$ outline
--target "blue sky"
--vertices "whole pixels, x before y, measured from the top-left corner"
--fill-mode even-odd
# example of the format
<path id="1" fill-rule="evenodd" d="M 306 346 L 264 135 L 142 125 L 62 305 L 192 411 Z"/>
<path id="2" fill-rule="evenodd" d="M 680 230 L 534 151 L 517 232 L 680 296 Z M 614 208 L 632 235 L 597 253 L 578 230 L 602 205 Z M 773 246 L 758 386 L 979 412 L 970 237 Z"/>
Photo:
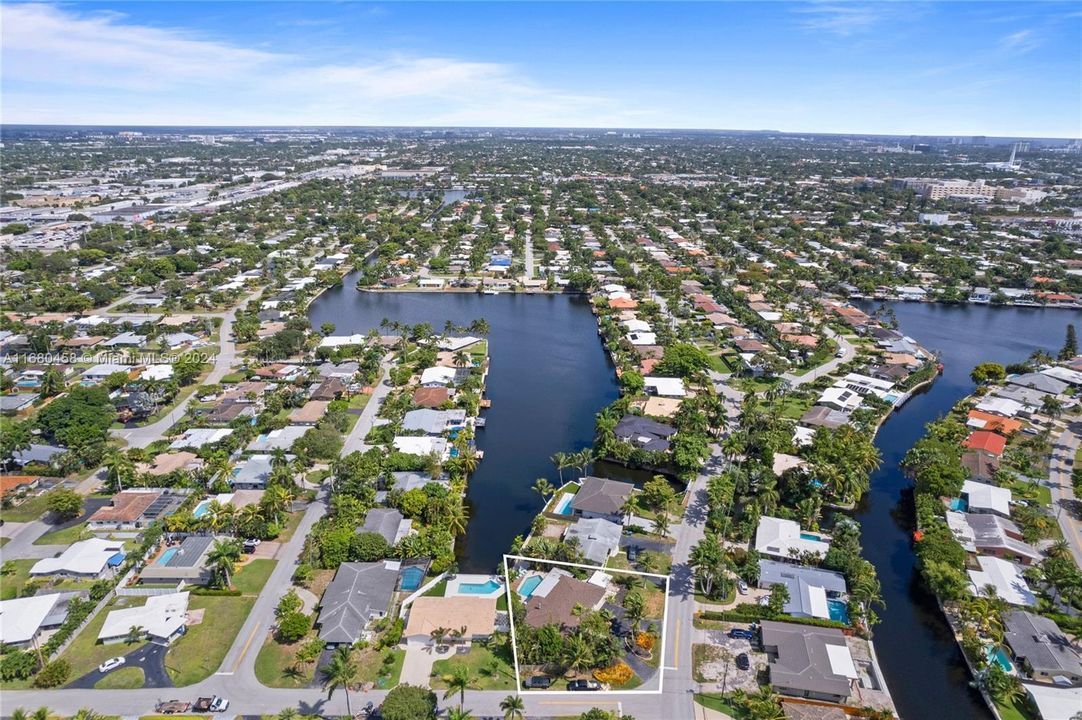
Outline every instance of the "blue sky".
<path id="1" fill-rule="evenodd" d="M 771 129 L 789 131 L 1078 137 L 1082 132 L 1082 14 L 1077 3 L 1032 2 L 938 3 L 824 1 L 812 3 L 425 3 L 239 2 L 2 4 L 2 119 L 5 123 L 540 126 Z"/>

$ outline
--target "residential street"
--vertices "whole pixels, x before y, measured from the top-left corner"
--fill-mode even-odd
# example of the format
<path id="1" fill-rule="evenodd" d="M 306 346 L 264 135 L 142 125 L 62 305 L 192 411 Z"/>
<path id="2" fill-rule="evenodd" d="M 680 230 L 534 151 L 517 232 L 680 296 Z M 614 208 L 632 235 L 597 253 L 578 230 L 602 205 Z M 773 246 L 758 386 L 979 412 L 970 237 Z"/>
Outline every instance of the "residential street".
<path id="1" fill-rule="evenodd" d="M 813 382 L 818 378 L 832 373 L 837 367 L 852 360 L 856 353 L 855 347 L 850 342 L 830 328 L 824 328 L 824 334 L 838 343 L 840 349 L 844 354 L 840 357 L 835 357 L 810 371 L 801 375 L 786 373 L 781 376 L 792 386 L 797 386 Z"/>
<path id="2" fill-rule="evenodd" d="M 1050 488 L 1057 519 L 1077 565 L 1082 568 L 1082 522 L 1079 518 L 1079 514 L 1082 510 L 1073 490 L 1071 479 L 1075 455 L 1082 441 L 1082 423 L 1076 422 L 1069 425 L 1054 442 L 1050 466 Z"/>

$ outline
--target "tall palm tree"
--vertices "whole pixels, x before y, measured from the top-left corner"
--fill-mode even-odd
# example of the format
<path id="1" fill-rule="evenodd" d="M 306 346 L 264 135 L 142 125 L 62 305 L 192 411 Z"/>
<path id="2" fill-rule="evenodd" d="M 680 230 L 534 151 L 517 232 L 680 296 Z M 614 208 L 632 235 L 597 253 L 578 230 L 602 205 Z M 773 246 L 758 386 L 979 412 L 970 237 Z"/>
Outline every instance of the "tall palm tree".
<path id="1" fill-rule="evenodd" d="M 103 461 L 103 465 L 107 471 L 107 481 L 115 483 L 118 492 L 123 491 L 125 482 L 131 485 L 135 472 L 134 464 L 131 461 L 122 451 L 114 449 L 107 452 Z"/>
<path id="2" fill-rule="evenodd" d="M 500 703 L 500 708 L 504 713 L 504 720 L 524 720 L 525 716 L 525 708 L 524 699 L 518 695 L 507 695 Z"/>
<path id="3" fill-rule="evenodd" d="M 457 502 L 453 503 L 449 508 L 446 516 L 448 528 L 453 534 L 458 535 L 465 534 L 469 519 L 469 511 L 460 497 Z"/>
<path id="4" fill-rule="evenodd" d="M 671 520 L 667 511 L 662 511 L 656 515 L 654 522 L 654 529 L 656 534 L 662 537 L 668 537 L 670 529 Z"/>
<path id="5" fill-rule="evenodd" d="M 464 694 L 467 689 L 477 689 L 477 685 L 472 676 L 470 668 L 464 665 L 459 665 L 449 674 L 444 676 L 443 679 L 448 688 L 443 695 L 444 700 L 450 697 L 457 693 L 459 694 L 459 709 L 462 709 L 464 704 Z"/>
<path id="6" fill-rule="evenodd" d="M 447 720 L 473 720 L 473 716 L 471 710 L 460 707 L 458 708 L 452 708 L 448 710 Z"/>
<path id="7" fill-rule="evenodd" d="M 587 641 L 579 635 L 573 635 L 565 641 L 563 660 L 567 668 L 574 670 L 581 670 L 589 667 L 593 657 L 592 649 Z"/>
<path id="8" fill-rule="evenodd" d="M 286 510 L 292 502 L 290 493 L 286 489 L 279 485 L 275 485 L 267 488 L 261 502 L 273 516 L 275 523 L 280 524 L 281 517 L 281 513 Z"/>
<path id="9" fill-rule="evenodd" d="M 235 538 L 215 541 L 207 557 L 217 584 L 221 587 L 227 588 L 231 587 L 231 577 L 237 562 L 240 558 L 243 550 L 240 541 Z"/>
<path id="10" fill-rule="evenodd" d="M 349 686 L 356 682 L 359 671 L 358 667 L 351 657 L 351 649 L 347 647 L 338 647 L 327 664 L 321 668 L 323 679 L 323 688 L 328 691 L 328 701 L 336 689 L 340 687 L 345 691 L 348 717 L 353 717 L 349 690 Z"/>
<path id="11" fill-rule="evenodd" d="M 556 452 L 550 458 L 558 470 L 561 484 L 563 483 L 562 470 L 572 466 L 571 458 L 568 453 L 560 452 Z"/>
<path id="12" fill-rule="evenodd" d="M 532 489 L 539 494 L 540 494 L 545 501 L 556 492 L 556 489 L 547 478 L 536 478 Z"/>
<path id="13" fill-rule="evenodd" d="M 579 469 L 582 475 L 586 475 L 589 468 L 595 459 L 591 448 L 585 448 L 580 451 L 572 455 L 573 465 Z"/>
<path id="14" fill-rule="evenodd" d="M 477 452 L 471 448 L 468 448 L 459 454 L 458 458 L 462 469 L 466 474 L 471 474 L 476 471 L 479 464 L 479 458 Z"/>

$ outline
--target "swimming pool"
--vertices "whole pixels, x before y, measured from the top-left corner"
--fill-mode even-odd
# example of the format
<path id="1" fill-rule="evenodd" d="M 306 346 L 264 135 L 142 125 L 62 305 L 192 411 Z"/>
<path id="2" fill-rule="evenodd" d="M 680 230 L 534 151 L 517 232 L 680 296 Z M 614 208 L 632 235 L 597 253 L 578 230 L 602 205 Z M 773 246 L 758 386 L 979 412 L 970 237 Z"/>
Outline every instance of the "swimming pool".
<path id="1" fill-rule="evenodd" d="M 554 509 L 554 514 L 564 515 L 568 515 L 572 514 L 572 510 L 570 506 L 574 498 L 574 494 L 565 494 L 559 501 Z"/>
<path id="2" fill-rule="evenodd" d="M 817 534 L 809 533 L 805 533 L 800 533 L 800 538 L 805 540 L 817 542 L 824 542 L 823 538 Z"/>
<path id="3" fill-rule="evenodd" d="M 850 624 L 847 603 L 841 600 L 833 599 L 827 599 L 828 609 L 830 619 L 837 622 L 841 622 L 846 624 Z"/>
<path id="4" fill-rule="evenodd" d="M 174 548 L 169 548 L 164 551 L 161 556 L 157 559 L 156 564 L 161 565 L 167 565 L 172 558 L 174 557 L 178 550 L 178 548 L 172 547 Z"/>
<path id="5" fill-rule="evenodd" d="M 210 499 L 201 501 L 193 510 L 191 515 L 195 518 L 200 518 L 205 515 L 209 508 Z"/>
<path id="6" fill-rule="evenodd" d="M 518 589 L 519 595 L 526 599 L 530 598 L 533 593 L 541 583 L 543 578 L 539 575 L 532 575 L 523 580 Z"/>
<path id="7" fill-rule="evenodd" d="M 472 595 L 486 595 L 500 590 L 501 584 L 493 580 L 489 580 L 484 583 L 460 583 L 457 590 L 459 594 Z"/>
<path id="8" fill-rule="evenodd" d="M 413 591 L 419 588 L 424 577 L 424 570 L 420 567 L 416 566 L 408 567 L 402 569 L 400 575 L 401 578 L 400 589 L 406 591 Z"/>
<path id="9" fill-rule="evenodd" d="M 968 508 L 968 504 L 966 500 L 962 498 L 952 498 L 949 505 L 951 511 L 958 511 L 965 512 Z"/>
<path id="10" fill-rule="evenodd" d="M 992 647 L 990 646 L 987 651 L 987 658 L 989 662 L 994 662 L 1000 666 L 1005 672 L 1010 673 L 1014 672 L 1014 666 L 1003 646 Z"/>

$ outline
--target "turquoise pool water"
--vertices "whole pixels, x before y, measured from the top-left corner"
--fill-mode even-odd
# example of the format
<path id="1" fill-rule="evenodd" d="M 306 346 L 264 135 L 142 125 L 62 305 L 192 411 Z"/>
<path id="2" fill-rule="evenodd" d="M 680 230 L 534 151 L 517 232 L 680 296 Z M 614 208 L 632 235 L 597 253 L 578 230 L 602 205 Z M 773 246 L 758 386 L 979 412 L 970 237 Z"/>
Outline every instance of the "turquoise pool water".
<path id="1" fill-rule="evenodd" d="M 407 591 L 413 591 L 419 588 L 424 577 L 424 570 L 420 567 L 406 567 L 400 572 L 401 580 L 400 589 Z"/>
<path id="2" fill-rule="evenodd" d="M 834 621 L 849 624 L 850 622 L 848 611 L 847 603 L 843 601 L 834 599 L 827 599 L 828 609 L 830 619 Z"/>
<path id="3" fill-rule="evenodd" d="M 205 515 L 209 508 L 210 500 L 204 500 L 200 502 L 192 512 L 192 516 L 195 518 L 200 518 Z"/>
<path id="4" fill-rule="evenodd" d="M 963 512 L 968 509 L 968 504 L 966 500 L 961 498 L 953 498 L 950 502 L 949 506 L 952 511 L 958 511 Z"/>
<path id="5" fill-rule="evenodd" d="M 493 580 L 489 580 L 484 583 L 462 583 L 458 585 L 458 594 L 475 595 L 486 595 L 499 590 L 502 587 L 501 584 Z"/>
<path id="6" fill-rule="evenodd" d="M 800 533 L 800 537 L 805 540 L 813 541 L 818 542 L 823 542 L 821 536 L 811 533 L 804 533 Z"/>
<path id="7" fill-rule="evenodd" d="M 987 653 L 987 657 L 990 662 L 994 662 L 1000 666 L 1005 672 L 1009 673 L 1013 672 L 1014 668 L 1013 664 L 1010 659 L 1008 654 L 1002 646 L 996 647 L 989 647 Z"/>
<path id="8" fill-rule="evenodd" d="M 161 555 L 156 562 L 156 564 L 161 565 L 167 565 L 177 552 L 179 548 L 168 548 Z"/>
<path id="9" fill-rule="evenodd" d="M 555 513 L 561 515 L 569 515 L 573 513 L 570 506 L 574 498 L 574 495 L 568 494 L 559 502 L 555 509 Z"/>
<path id="10" fill-rule="evenodd" d="M 518 592 L 523 598 L 530 598 L 533 593 L 542 581 L 542 576 L 538 575 L 532 575 L 524 580 L 519 587 Z"/>

